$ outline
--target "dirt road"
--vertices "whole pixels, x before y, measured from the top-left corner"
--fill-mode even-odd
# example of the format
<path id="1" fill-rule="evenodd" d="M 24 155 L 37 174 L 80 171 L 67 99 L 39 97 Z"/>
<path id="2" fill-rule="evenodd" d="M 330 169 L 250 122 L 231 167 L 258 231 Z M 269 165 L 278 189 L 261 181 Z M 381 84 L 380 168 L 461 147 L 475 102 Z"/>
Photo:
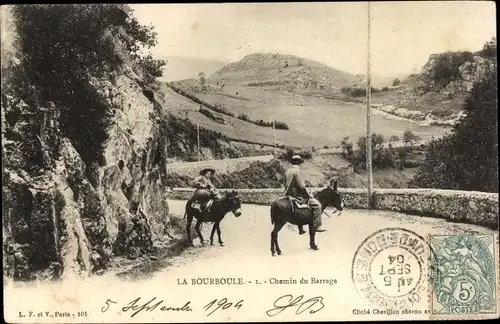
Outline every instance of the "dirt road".
<path id="1" fill-rule="evenodd" d="M 376 211 L 346 210 L 338 217 L 324 218 L 324 226 L 328 231 L 317 235 L 318 251 L 309 250 L 307 235 L 299 236 L 296 227 L 286 225 L 280 233 L 279 240 L 283 255 L 272 257 L 270 251 L 270 236 L 271 226 L 268 206 L 242 205 L 243 215 L 238 218 L 229 213 L 221 224 L 222 236 L 225 246 L 200 246 L 197 238 L 194 242 L 196 246 L 156 267 L 155 271 L 147 271 L 139 278 L 120 278 L 110 274 L 72 283 L 66 282 L 38 285 L 36 289 L 9 289 L 8 307 L 16 314 L 26 308 L 15 300 L 38 300 L 37 304 L 33 311 L 51 310 L 56 300 L 59 309 L 77 312 L 81 310 L 88 311 L 89 316 L 85 321 L 96 322 L 106 321 L 121 322 L 189 322 L 212 321 L 227 322 L 268 320 L 273 321 L 294 321 L 370 319 L 353 313 L 366 309 L 375 310 L 385 308 L 368 302 L 357 290 L 351 278 L 351 267 L 356 250 L 369 235 L 382 228 L 393 227 L 404 228 L 425 236 L 431 233 L 494 233 L 491 230 L 473 225 L 453 224 L 440 219 L 426 218 L 397 213 Z M 280 313 L 270 316 L 267 311 L 272 309 L 279 298 L 288 294 L 296 298 L 303 296 L 303 301 L 320 296 L 324 307 L 311 315 L 310 311 L 298 312 L 298 306 L 286 309 Z M 192 311 L 163 312 L 158 309 L 142 309 L 136 316 L 129 306 L 135 300 L 142 305 L 152 300 L 171 307 L 181 307 L 189 302 Z M 415 309 L 426 310 L 430 308 L 429 301 L 432 295 L 427 282 L 422 282 L 425 292 L 419 305 Z M 169 201 L 172 214 L 183 215 L 184 201 Z M 210 224 L 205 224 L 203 228 L 205 239 L 209 238 Z M 410 319 L 426 319 L 429 315 L 422 314 L 406 317 Z M 395 319 L 394 315 L 378 315 L 375 319 Z M 220 301 L 227 302 L 212 313 Z M 64 322 L 63 317 L 56 322 Z M 51 323 L 56 319 L 48 318 Z M 240 302 L 241 307 L 235 307 Z"/>

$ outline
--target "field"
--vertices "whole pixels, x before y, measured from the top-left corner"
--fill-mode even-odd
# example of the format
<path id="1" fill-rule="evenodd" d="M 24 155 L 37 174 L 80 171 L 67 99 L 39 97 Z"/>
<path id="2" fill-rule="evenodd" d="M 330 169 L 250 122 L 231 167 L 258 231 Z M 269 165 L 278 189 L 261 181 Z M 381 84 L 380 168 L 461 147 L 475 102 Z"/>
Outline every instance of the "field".
<path id="1" fill-rule="evenodd" d="M 355 141 L 366 133 L 366 108 L 364 104 L 347 102 L 317 97 L 305 96 L 292 93 L 286 93 L 267 88 L 230 85 L 226 85 L 222 90 L 214 89 L 206 93 L 196 92 L 196 96 L 209 103 L 217 103 L 221 104 L 236 115 L 245 114 L 253 120 L 278 120 L 287 123 L 292 131 L 300 132 L 304 135 L 322 139 L 321 142 L 327 142 L 329 146 L 337 146 L 343 137 L 349 137 Z M 382 134 L 387 138 L 393 135 L 401 136 L 404 131 L 410 129 L 424 140 L 441 136 L 446 132 L 446 128 L 433 126 L 423 127 L 415 124 L 411 125 L 406 121 L 394 120 L 378 115 L 372 115 L 372 132 Z M 286 132 L 281 132 L 278 136 L 278 140 L 283 140 L 283 136 L 288 136 Z"/>
<path id="2" fill-rule="evenodd" d="M 225 120 L 223 124 L 213 120 L 199 112 L 200 105 L 183 96 L 178 94 L 163 84 L 161 90 L 164 96 L 162 104 L 167 111 L 180 118 L 188 118 L 192 123 L 200 125 L 200 128 L 205 128 L 225 134 L 229 138 L 243 141 L 247 141 L 269 145 L 273 145 L 273 128 L 257 126 L 247 122 L 215 112 L 212 114 Z M 325 145 L 333 145 L 332 140 L 322 136 L 314 136 L 293 130 L 288 131 L 282 130 L 276 130 L 276 136 L 278 145 L 305 147 L 311 147 L 316 146 L 321 147 Z"/>

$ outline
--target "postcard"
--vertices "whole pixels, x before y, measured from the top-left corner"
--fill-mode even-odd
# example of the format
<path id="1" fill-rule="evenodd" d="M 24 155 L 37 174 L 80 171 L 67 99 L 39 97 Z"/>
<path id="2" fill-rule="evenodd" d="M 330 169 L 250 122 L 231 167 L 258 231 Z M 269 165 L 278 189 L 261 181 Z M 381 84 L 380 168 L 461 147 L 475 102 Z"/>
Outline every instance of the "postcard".
<path id="1" fill-rule="evenodd" d="M 482 319 L 499 318 L 499 236 L 496 13 L 493 1 L 374 2 L 21 5 L 1 6 L 2 105 L 2 183 L 4 318 L 8 323 L 135 323 L 368 321 Z"/>

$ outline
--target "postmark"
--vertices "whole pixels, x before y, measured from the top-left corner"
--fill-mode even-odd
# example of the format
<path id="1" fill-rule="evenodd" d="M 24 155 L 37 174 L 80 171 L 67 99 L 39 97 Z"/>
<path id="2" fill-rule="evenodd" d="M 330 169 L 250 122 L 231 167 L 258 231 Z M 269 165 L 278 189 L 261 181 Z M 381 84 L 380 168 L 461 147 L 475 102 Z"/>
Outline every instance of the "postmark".
<path id="1" fill-rule="evenodd" d="M 432 315 L 439 316 L 459 316 L 487 314 L 497 313 L 497 297 L 494 235 L 461 234 L 459 235 L 429 235 L 430 243 L 437 255 L 433 260 L 435 272 L 432 292 Z"/>
<path id="2" fill-rule="evenodd" d="M 402 228 L 386 228 L 373 233 L 363 241 L 355 253 L 352 264 L 352 280 L 359 294 L 368 300 L 370 304 L 392 309 L 412 309 L 427 297 L 428 279 L 428 266 L 429 246 L 423 237 L 412 231 Z"/>

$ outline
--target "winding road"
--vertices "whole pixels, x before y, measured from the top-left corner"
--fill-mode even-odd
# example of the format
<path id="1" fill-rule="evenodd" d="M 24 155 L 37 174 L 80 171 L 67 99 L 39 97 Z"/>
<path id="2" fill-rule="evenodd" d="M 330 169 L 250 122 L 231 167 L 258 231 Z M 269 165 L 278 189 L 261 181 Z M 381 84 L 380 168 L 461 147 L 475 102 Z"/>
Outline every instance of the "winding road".
<path id="1" fill-rule="evenodd" d="M 88 317 L 80 319 L 90 322 L 202 322 L 275 321 L 378 320 L 397 319 L 397 315 L 378 315 L 373 318 L 373 312 L 385 308 L 370 303 L 358 292 L 351 278 L 351 266 L 355 252 L 365 238 L 376 231 L 388 227 L 399 227 L 413 231 L 424 237 L 430 234 L 475 233 L 490 234 L 495 231 L 475 225 L 451 223 L 441 219 L 428 218 L 391 212 L 359 210 L 344 210 L 340 216 L 323 217 L 326 232 L 316 235 L 320 251 L 310 250 L 308 244 L 308 234 L 299 236 L 297 228 L 288 224 L 280 231 L 279 240 L 283 255 L 272 257 L 270 251 L 270 236 L 271 226 L 268 206 L 242 205 L 243 214 L 238 218 L 229 213 L 221 224 L 222 236 L 225 246 L 200 246 L 198 238 L 194 240 L 195 246 L 162 264 L 157 271 L 146 273 L 138 279 L 120 278 L 113 276 L 92 277 L 85 281 L 68 282 L 39 285 L 36 289 L 19 289 L 10 291 L 8 303 L 14 317 L 27 309 L 23 301 L 38 300 L 33 310 L 52 310 L 55 302 L 60 310 L 88 311 Z M 303 301 L 320 296 L 322 304 L 315 304 L 307 311 L 299 312 L 299 305 L 270 316 L 267 311 L 272 309 L 279 298 L 288 294 Z M 134 311 L 122 308 L 140 297 L 138 303 L 144 304 L 153 299 L 168 307 L 181 307 L 188 302 L 193 311 L 161 311 L 157 309 L 143 309 L 133 316 Z M 185 201 L 169 201 L 171 213 L 175 215 L 183 215 Z M 421 300 L 416 309 L 429 310 L 430 293 Z M 404 319 L 429 319 L 429 314 L 406 315 Z M 202 231 L 205 239 L 209 238 L 211 224 L 204 224 Z M 64 322 L 65 318 L 44 319 L 49 322 Z M 227 303 L 217 309 L 217 304 L 225 298 Z M 360 315 L 364 310 L 371 310 L 371 315 Z M 300 279 L 307 279 L 309 284 L 302 284 Z M 290 300 L 286 296 L 281 302 Z M 310 309 L 319 310 L 311 314 Z"/>

